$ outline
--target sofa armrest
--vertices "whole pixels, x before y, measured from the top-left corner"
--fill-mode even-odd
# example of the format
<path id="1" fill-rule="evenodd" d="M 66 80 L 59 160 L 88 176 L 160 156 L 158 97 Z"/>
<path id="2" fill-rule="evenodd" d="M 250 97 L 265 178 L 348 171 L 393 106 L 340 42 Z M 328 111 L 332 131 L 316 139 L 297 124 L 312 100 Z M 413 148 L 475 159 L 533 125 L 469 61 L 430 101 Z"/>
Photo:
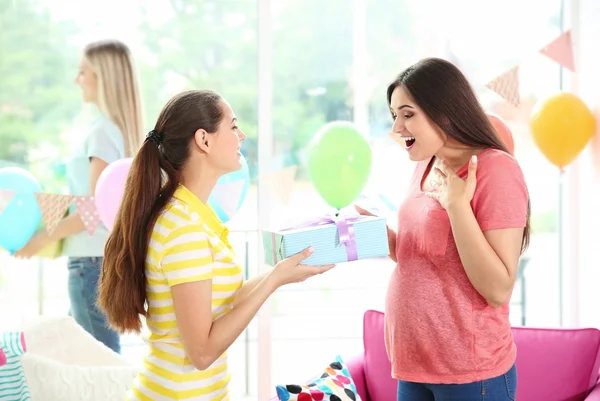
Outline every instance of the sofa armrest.
<path id="1" fill-rule="evenodd" d="M 345 362 L 347 366 L 351 376 L 357 388 L 357 390 L 362 400 L 365 401 L 369 400 L 368 393 L 367 395 L 366 379 L 364 367 L 364 352 L 351 358 L 351 359 Z"/>
<path id="2" fill-rule="evenodd" d="M 366 381 L 364 369 L 364 353 L 361 353 L 345 361 L 351 376 L 356 386 L 358 392 L 360 396 L 363 401 L 368 401 L 369 399 L 367 395 L 366 386 Z M 308 380 L 304 380 L 303 382 L 308 384 L 320 376 L 316 376 Z M 279 398 L 275 396 L 268 401 L 279 401 Z"/>

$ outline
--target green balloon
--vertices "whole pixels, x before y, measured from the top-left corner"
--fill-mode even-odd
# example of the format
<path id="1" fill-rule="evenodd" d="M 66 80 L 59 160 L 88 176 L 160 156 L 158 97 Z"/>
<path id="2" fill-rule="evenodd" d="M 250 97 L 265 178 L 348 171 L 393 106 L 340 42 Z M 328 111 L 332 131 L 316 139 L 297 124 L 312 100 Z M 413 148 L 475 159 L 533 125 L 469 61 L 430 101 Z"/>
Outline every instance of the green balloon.
<path id="1" fill-rule="evenodd" d="M 322 198 L 331 206 L 340 209 L 348 205 L 358 197 L 365 186 L 370 175 L 372 164 L 372 154 L 370 146 L 367 140 L 352 123 L 339 121 L 326 124 L 316 133 L 309 145 L 307 154 L 308 170 L 310 178 Z"/>

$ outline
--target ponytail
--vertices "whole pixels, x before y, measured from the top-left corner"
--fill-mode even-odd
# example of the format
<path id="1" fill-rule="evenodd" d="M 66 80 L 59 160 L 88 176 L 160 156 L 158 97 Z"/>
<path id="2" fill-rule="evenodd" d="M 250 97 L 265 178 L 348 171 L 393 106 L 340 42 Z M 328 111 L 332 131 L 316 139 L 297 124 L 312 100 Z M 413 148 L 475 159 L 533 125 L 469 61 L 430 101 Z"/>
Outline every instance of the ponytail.
<path id="1" fill-rule="evenodd" d="M 222 105 L 222 98 L 214 92 L 207 90 L 191 90 L 179 94 L 170 99 L 161 112 L 155 125 L 155 129 L 151 131 L 133 161 L 127 180 L 124 194 L 111 235 L 106 243 L 99 287 L 98 305 L 107 315 L 110 325 L 121 333 L 128 331 L 139 332 L 142 324 L 140 316 L 147 316 L 145 265 L 150 238 L 156 221 L 159 215 L 173 196 L 180 182 L 179 172 L 186 164 L 190 156 L 190 146 L 197 130 L 202 129 L 209 133 L 216 133 L 224 115 Z M 163 183 L 163 173 L 167 175 Z"/>
<path id="2" fill-rule="evenodd" d="M 98 305 L 106 312 L 110 326 L 122 333 L 128 331 L 141 332 L 141 316 L 146 316 L 146 285 L 145 264 L 151 233 L 159 214 L 170 200 L 177 188 L 179 180 L 177 172 L 170 163 L 162 156 L 158 145 L 150 139 L 146 139 L 133 161 L 126 183 L 126 187 L 113 229 L 105 247 L 99 290 Z M 168 177 L 163 186 L 163 171 Z"/>

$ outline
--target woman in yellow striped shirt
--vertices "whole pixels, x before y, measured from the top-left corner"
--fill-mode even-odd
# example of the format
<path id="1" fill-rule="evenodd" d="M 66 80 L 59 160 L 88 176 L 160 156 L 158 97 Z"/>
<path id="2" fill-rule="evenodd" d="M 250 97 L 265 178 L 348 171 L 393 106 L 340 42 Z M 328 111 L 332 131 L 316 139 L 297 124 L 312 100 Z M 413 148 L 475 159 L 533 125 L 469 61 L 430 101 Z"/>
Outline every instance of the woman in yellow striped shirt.
<path id="1" fill-rule="evenodd" d="M 140 401 L 183 400 L 210 401 L 229 400 L 228 387 L 229 379 L 226 351 L 247 326 L 269 296 L 279 287 L 288 283 L 299 282 L 328 270 L 333 266 L 306 266 L 299 263 L 311 254 L 311 248 L 278 264 L 268 273 L 243 283 L 241 270 L 228 239 L 228 231 L 206 201 L 220 176 L 241 168 L 240 144 L 245 137 L 229 104 L 216 93 L 204 90 L 183 92 L 171 99 L 163 109 L 156 124 L 133 161 L 121 207 L 111 235 L 106 245 L 99 292 L 99 304 L 107 314 L 110 324 L 121 332 L 140 332 L 144 316 L 150 331 L 150 353 L 145 357 L 143 370 L 135 380 L 127 398 Z"/>

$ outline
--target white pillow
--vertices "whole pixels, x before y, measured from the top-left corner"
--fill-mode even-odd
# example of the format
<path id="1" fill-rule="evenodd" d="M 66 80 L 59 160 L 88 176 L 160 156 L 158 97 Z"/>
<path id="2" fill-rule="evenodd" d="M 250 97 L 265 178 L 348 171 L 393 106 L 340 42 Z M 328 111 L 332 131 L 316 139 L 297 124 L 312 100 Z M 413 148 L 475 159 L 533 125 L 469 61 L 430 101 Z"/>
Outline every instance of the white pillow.
<path id="1" fill-rule="evenodd" d="M 32 354 L 45 357 L 49 359 L 71 365 L 90 366 L 132 366 L 127 360 L 107 347 L 78 325 L 72 317 L 67 316 L 63 317 L 40 317 L 30 324 L 23 330 L 25 338 L 26 354 Z"/>
<path id="2" fill-rule="evenodd" d="M 29 352 L 23 355 L 21 359 L 31 396 L 31 401 L 124 401 L 126 394 L 139 370 L 134 367 L 120 366 L 85 366 L 69 365 Z"/>

